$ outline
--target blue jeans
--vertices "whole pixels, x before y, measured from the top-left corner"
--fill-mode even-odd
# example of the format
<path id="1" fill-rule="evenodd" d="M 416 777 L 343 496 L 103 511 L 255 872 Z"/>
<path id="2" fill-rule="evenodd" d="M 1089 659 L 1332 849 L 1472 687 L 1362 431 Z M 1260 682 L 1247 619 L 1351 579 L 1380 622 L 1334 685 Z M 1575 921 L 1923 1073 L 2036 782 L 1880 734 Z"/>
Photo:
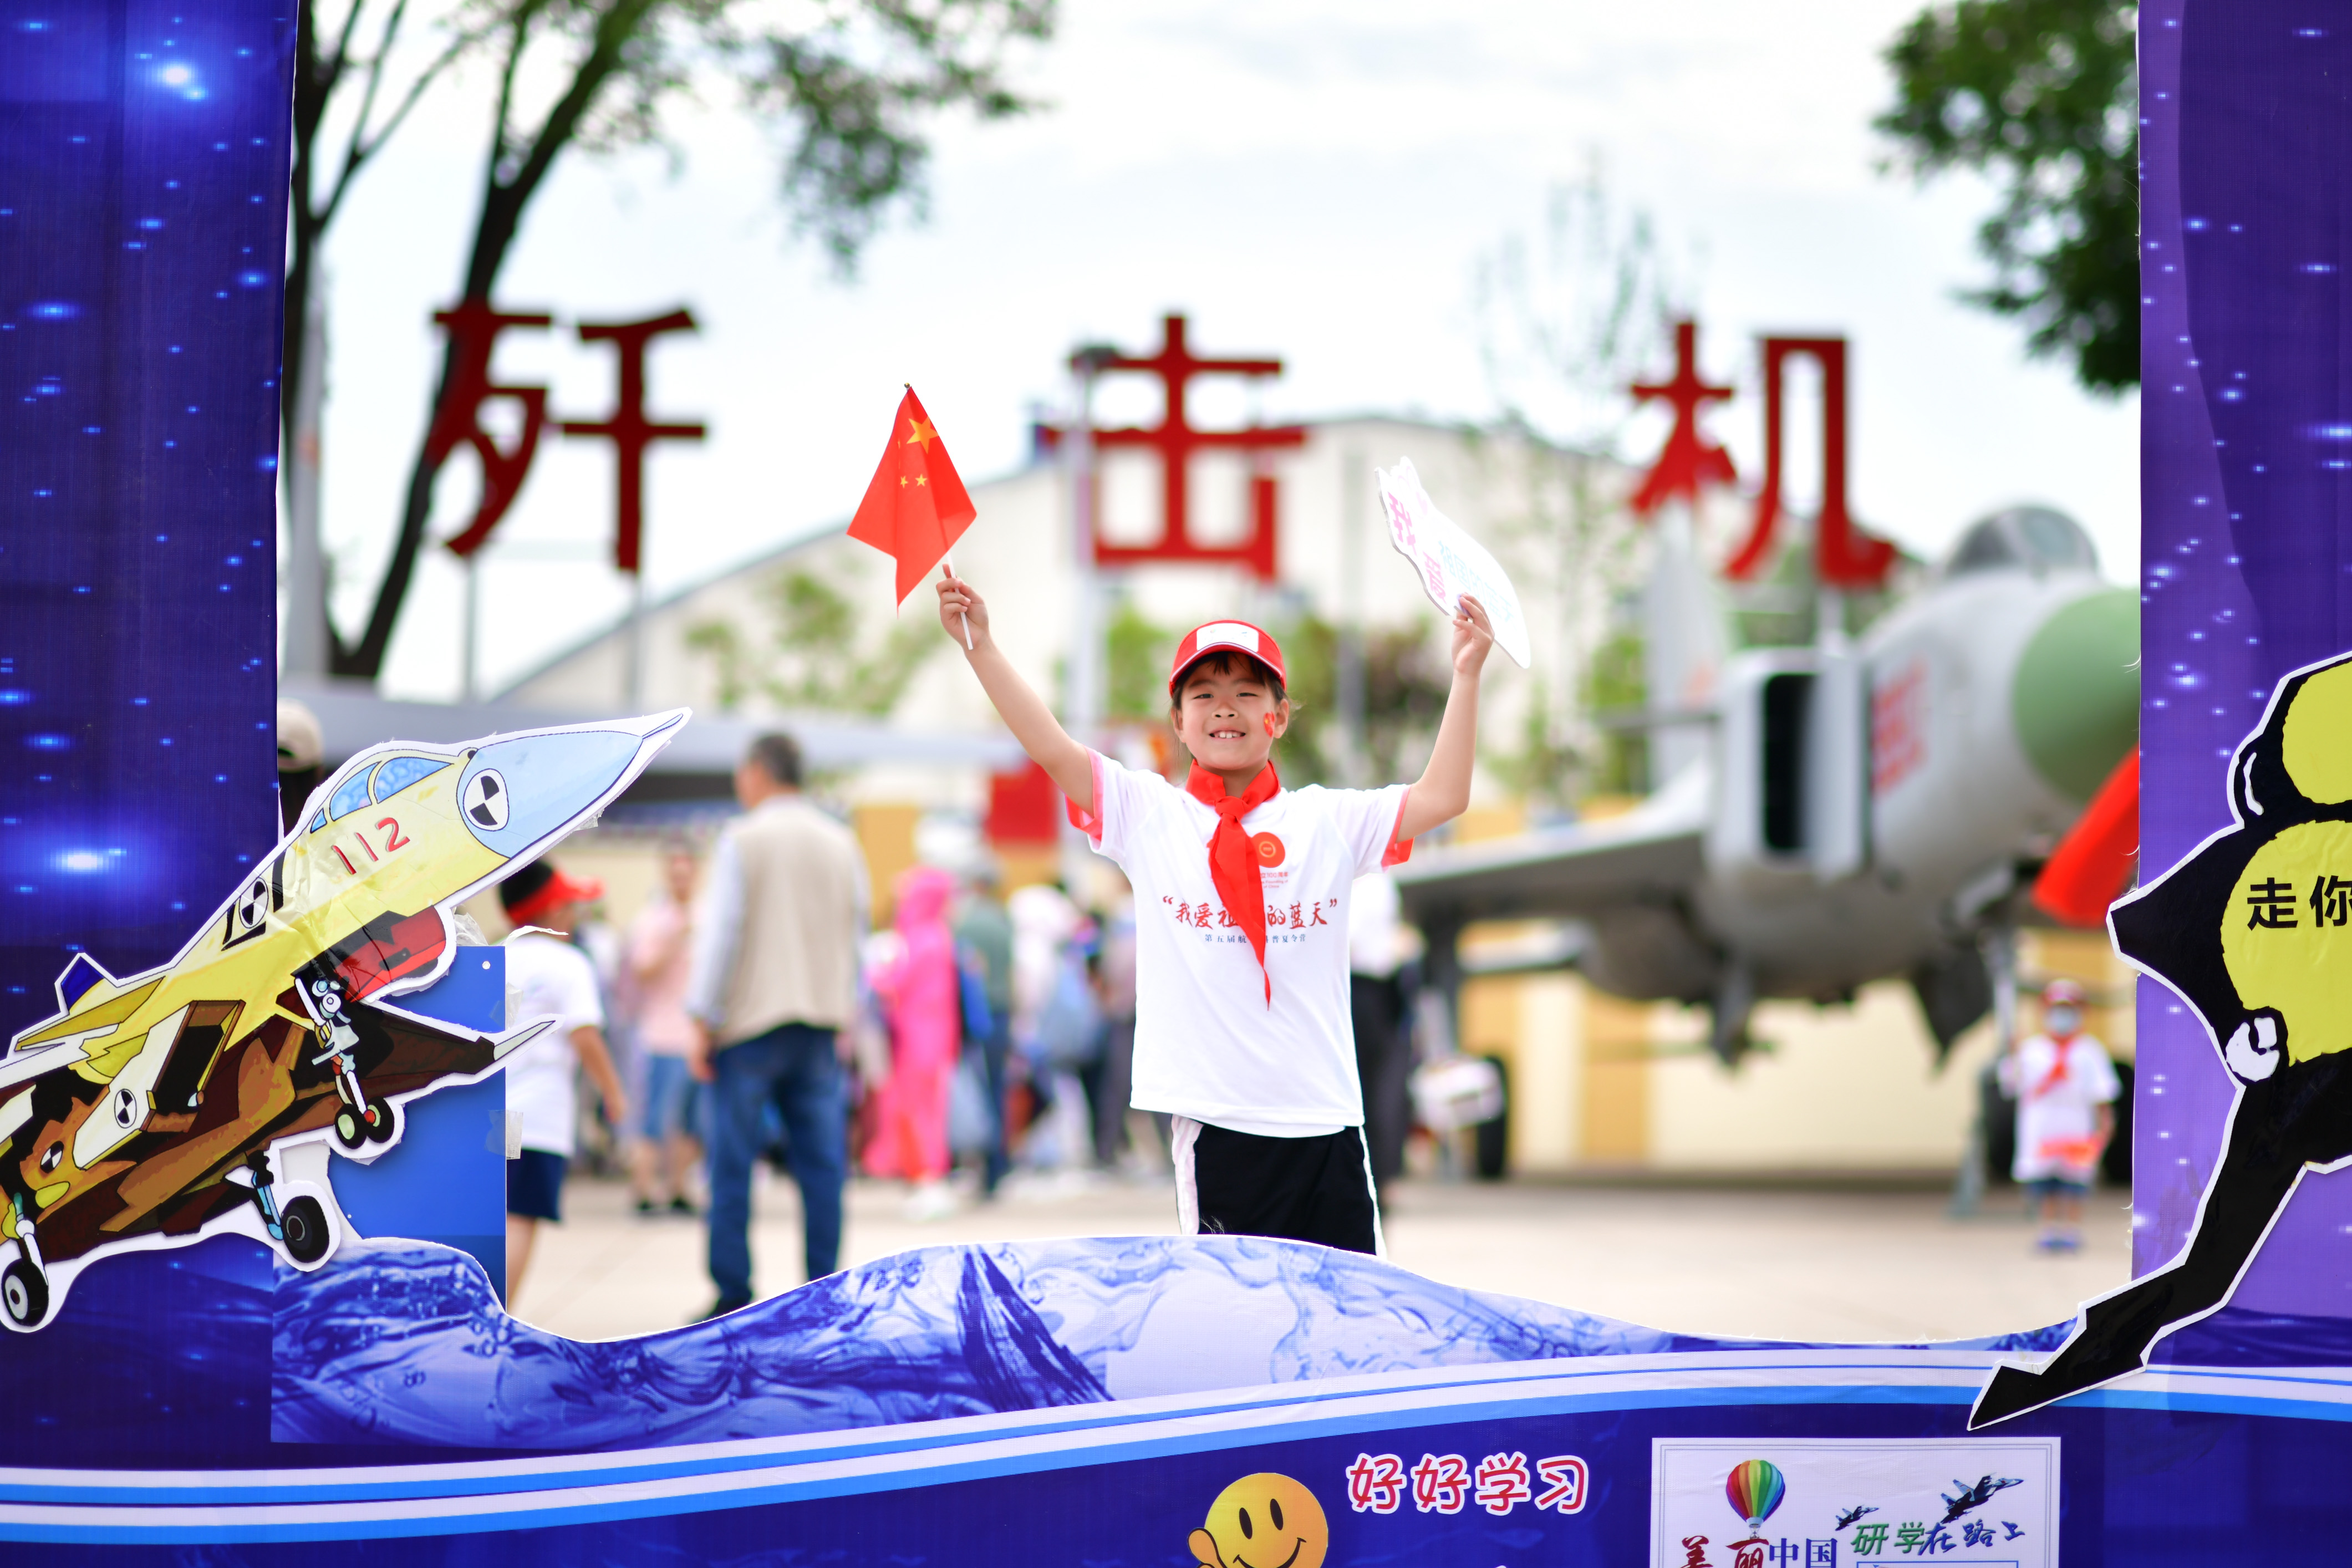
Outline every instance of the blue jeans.
<path id="1" fill-rule="evenodd" d="M 806 1277 L 814 1281 L 836 1270 L 842 1228 L 842 1197 L 847 1164 L 843 1075 L 835 1051 L 835 1030 L 788 1023 L 715 1052 L 715 1081 L 710 1087 L 709 1269 L 722 1301 L 748 1301 L 752 1296 L 749 1228 L 752 1165 L 768 1141 L 764 1110 L 772 1102 L 783 1120 L 788 1162 L 803 1199 Z"/>
<path id="2" fill-rule="evenodd" d="M 648 1053 L 644 1057 L 639 1134 L 653 1142 L 691 1130 L 688 1117 L 692 1082 L 685 1058 Z"/>
<path id="3" fill-rule="evenodd" d="M 1010 1170 L 1009 1140 L 1005 1119 L 1009 1060 L 1012 1049 L 1010 1017 L 998 1018 L 988 1037 L 976 1044 L 982 1054 L 983 1073 L 992 1124 L 989 1145 L 984 1155 L 982 1192 L 992 1195 Z"/>

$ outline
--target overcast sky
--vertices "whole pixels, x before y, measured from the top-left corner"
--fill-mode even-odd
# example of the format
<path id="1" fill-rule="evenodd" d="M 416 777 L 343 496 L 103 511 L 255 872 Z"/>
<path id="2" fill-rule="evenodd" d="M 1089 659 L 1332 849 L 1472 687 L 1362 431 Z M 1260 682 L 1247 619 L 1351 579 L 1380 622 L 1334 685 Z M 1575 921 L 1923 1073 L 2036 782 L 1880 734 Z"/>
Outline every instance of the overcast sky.
<path id="1" fill-rule="evenodd" d="M 1955 300 L 1985 275 L 1969 242 L 1991 196 L 1971 181 L 1927 188 L 1881 174 L 1869 121 L 1890 93 L 1879 52 L 1915 5 L 1873 0 L 1644 6 L 1578 0 L 1460 0 L 1442 9 L 1394 0 L 1064 0 L 1060 37 L 1025 58 L 1021 79 L 1052 107 L 1015 124 L 940 123 L 928 220 L 894 224 L 846 282 L 780 216 L 773 152 L 755 128 L 717 108 L 677 121 L 683 157 L 569 158 L 530 213 L 499 303 L 554 312 L 557 333 L 509 335 L 497 363 L 502 380 L 550 383 L 557 416 L 603 417 L 612 399 L 611 353 L 572 342 L 568 325 L 692 308 L 703 330 L 653 351 L 652 412 L 709 422 L 709 441 L 662 450 L 649 468 L 647 563 L 656 595 L 847 518 L 877 458 L 901 381 L 919 388 L 969 480 L 1019 463 L 1032 406 L 1066 397 L 1066 354 L 1082 340 L 1148 348 L 1163 310 L 1187 310 L 1201 351 L 1280 354 L 1288 371 L 1263 397 L 1270 417 L 1385 411 L 1475 420 L 1493 416 L 1470 282 L 1479 256 L 1542 226 L 1547 192 L 1601 153 L 1616 195 L 1650 212 L 1702 319 L 1705 369 L 1753 387 L 1754 337 L 1766 331 L 1843 331 L 1854 355 L 1853 508 L 1872 526 L 1933 555 L 1977 514 L 2018 499 L 2056 503 L 2090 529 L 2110 577 L 2129 582 L 2137 564 L 2137 402 L 2087 397 L 2059 365 L 2026 362 L 2021 331 Z M 470 82 L 439 95 L 362 182 L 330 249 L 333 298 L 325 527 L 341 574 L 344 625 L 363 615 L 423 421 L 436 341 L 428 315 L 453 294 L 471 223 L 487 100 Z M 607 558 L 613 508 L 609 445 L 551 439 L 484 570 L 486 666 L 493 686 L 613 620 L 626 601 Z M 458 679 L 459 572 L 433 551 L 395 642 L 385 686 L 402 695 L 452 696 Z M 1756 471 L 1759 403 L 1749 395 L 1712 416 L 1746 472 Z M 445 479 L 444 532 L 471 503 L 471 472 Z"/>

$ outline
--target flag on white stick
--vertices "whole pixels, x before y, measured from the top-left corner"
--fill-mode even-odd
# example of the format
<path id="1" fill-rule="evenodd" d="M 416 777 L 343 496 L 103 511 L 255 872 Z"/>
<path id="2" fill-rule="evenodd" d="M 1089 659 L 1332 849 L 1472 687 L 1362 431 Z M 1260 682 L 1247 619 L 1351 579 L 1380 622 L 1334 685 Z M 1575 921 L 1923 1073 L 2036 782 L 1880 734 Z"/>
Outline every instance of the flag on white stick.
<path id="1" fill-rule="evenodd" d="M 1478 600 L 1488 615 L 1497 645 L 1524 669 L 1531 665 L 1531 654 L 1527 627 L 1516 592 L 1494 556 L 1435 506 L 1423 488 L 1409 458 L 1401 458 L 1394 470 L 1375 470 L 1393 546 L 1412 563 L 1433 605 L 1450 617 L 1459 613 L 1459 601 L 1465 594 Z"/>

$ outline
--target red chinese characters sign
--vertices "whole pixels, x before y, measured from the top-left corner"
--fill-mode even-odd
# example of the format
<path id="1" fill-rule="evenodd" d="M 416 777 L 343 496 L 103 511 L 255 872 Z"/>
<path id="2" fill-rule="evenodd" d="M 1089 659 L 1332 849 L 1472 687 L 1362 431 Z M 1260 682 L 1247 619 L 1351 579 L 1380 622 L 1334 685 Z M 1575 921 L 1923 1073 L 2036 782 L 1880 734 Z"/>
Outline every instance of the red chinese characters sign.
<path id="1" fill-rule="evenodd" d="M 1706 403 L 1732 398 L 1733 387 L 1706 384 L 1696 367 L 1696 322 L 1686 319 L 1675 323 L 1676 366 L 1673 378 L 1663 384 L 1634 384 L 1630 389 L 1637 404 L 1664 399 L 1673 408 L 1675 419 L 1665 444 L 1629 504 L 1638 516 L 1647 517 L 1671 498 L 1696 507 L 1704 486 L 1733 484 L 1737 472 L 1725 448 L 1706 439 L 1699 426 L 1699 416 Z"/>
<path id="2" fill-rule="evenodd" d="M 1250 534 L 1236 545 L 1220 545 L 1199 542 L 1192 530 L 1190 459 L 1197 451 L 1238 451 L 1261 458 L 1266 453 L 1302 447 L 1307 437 L 1303 426 L 1253 426 L 1225 431 L 1201 430 L 1190 422 L 1187 394 L 1190 381 L 1202 374 L 1229 374 L 1255 378 L 1280 374 L 1281 359 L 1202 359 L 1189 350 L 1186 317 L 1174 313 L 1164 318 L 1162 345 L 1150 356 L 1112 355 L 1097 362 L 1102 371 L 1147 373 L 1160 377 L 1164 391 L 1163 416 L 1156 426 L 1097 429 L 1092 437 L 1098 449 L 1140 448 L 1158 452 L 1161 462 L 1164 530 L 1153 543 L 1129 546 L 1105 542 L 1097 527 L 1093 553 L 1097 565 L 1120 566 L 1151 563 L 1245 565 L 1260 580 L 1270 581 L 1276 575 L 1277 493 L 1276 478 L 1260 468 L 1250 477 Z M 1057 445 L 1064 433 L 1048 427 L 1040 433 L 1047 447 Z"/>
<path id="3" fill-rule="evenodd" d="M 1768 555 L 1782 510 L 1784 382 L 1789 359 L 1801 356 L 1812 358 L 1822 369 L 1823 446 L 1822 501 L 1816 525 L 1816 572 L 1821 583 L 1843 588 L 1867 588 L 1882 584 L 1896 554 L 1892 542 L 1866 533 L 1853 522 L 1847 508 L 1847 344 L 1843 337 L 1769 337 L 1764 340 L 1765 426 L 1765 470 L 1749 537 L 1724 569 L 1727 576 L 1739 580 L 1752 575 Z"/>
<path id="4" fill-rule="evenodd" d="M 486 544 L 519 494 L 547 423 L 547 388 L 492 382 L 490 363 L 499 333 L 511 327 L 546 328 L 553 322 L 550 314 L 499 312 L 485 300 L 468 300 L 434 315 L 450 339 L 450 374 L 425 442 L 428 462 L 438 467 L 462 445 L 472 446 L 481 464 L 482 489 L 473 517 L 446 545 L 463 559 Z M 691 314 L 681 309 L 660 317 L 627 323 L 578 323 L 582 342 L 611 342 L 618 353 L 618 386 L 614 412 L 604 421 L 562 420 L 558 426 L 566 436 L 608 438 L 614 444 L 617 469 L 614 564 L 624 573 L 638 574 L 642 562 L 643 455 L 653 440 L 704 438 L 706 428 L 700 422 L 656 423 L 646 412 L 646 349 L 654 336 L 697 329 Z M 517 404 L 522 422 L 511 443 L 503 446 L 483 421 L 484 406 L 501 398 Z"/>
<path id="5" fill-rule="evenodd" d="M 548 314 L 499 312 L 485 300 L 474 300 L 433 315 L 450 338 L 450 370 L 425 442 L 427 465 L 437 468 L 462 444 L 473 446 L 481 465 L 481 490 L 476 511 L 467 527 L 446 542 L 461 559 L 479 549 L 512 504 L 533 459 L 545 422 L 547 393 L 545 386 L 495 385 L 490 379 L 490 363 L 499 335 L 509 327 L 547 328 L 553 319 Z M 522 425 L 510 446 L 502 447 L 482 422 L 485 405 L 499 399 L 512 400 L 518 405 Z"/>
<path id="6" fill-rule="evenodd" d="M 1883 582 L 1896 554 L 1893 543 L 1863 531 L 1852 520 L 1847 505 L 1847 344 L 1843 337 L 1769 336 L 1762 341 L 1765 402 L 1765 467 L 1748 535 L 1723 569 L 1734 581 L 1752 577 L 1770 553 L 1783 510 L 1785 379 L 1790 360 L 1809 357 L 1820 366 L 1822 384 L 1822 496 L 1816 528 L 1816 573 L 1821 583 L 1842 588 L 1873 587 Z M 1706 438 L 1697 421 L 1706 404 L 1732 397 L 1732 387 L 1706 384 L 1696 370 L 1696 323 L 1686 319 L 1675 323 L 1676 366 L 1671 380 L 1630 387 L 1637 403 L 1662 399 L 1673 408 L 1675 418 L 1667 440 L 1628 503 L 1638 516 L 1647 517 L 1671 498 L 1696 506 L 1704 487 L 1734 483 L 1737 475 L 1727 452 Z"/>
<path id="7" fill-rule="evenodd" d="M 645 414 L 646 347 L 653 336 L 698 330 L 691 314 L 682 308 L 657 318 L 630 323 L 580 323 L 577 330 L 581 341 L 613 342 L 618 355 L 618 392 L 613 414 L 604 421 L 563 420 L 562 427 L 566 436 L 608 438 L 614 443 L 617 468 L 614 564 L 623 573 L 636 574 L 641 568 L 643 463 L 646 448 L 660 439 L 702 440 L 707 427 L 700 422 L 658 423 Z"/>

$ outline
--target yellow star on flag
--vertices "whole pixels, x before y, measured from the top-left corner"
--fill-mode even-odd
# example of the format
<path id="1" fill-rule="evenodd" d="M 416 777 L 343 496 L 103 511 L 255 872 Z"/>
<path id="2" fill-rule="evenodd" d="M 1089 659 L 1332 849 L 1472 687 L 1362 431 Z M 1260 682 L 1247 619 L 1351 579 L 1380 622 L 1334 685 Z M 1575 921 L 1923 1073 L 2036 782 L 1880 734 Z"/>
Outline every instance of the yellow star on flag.
<path id="1" fill-rule="evenodd" d="M 929 424 L 919 418 L 910 418 L 908 424 L 909 432 L 906 444 L 922 445 L 937 438 L 935 428 Z"/>

